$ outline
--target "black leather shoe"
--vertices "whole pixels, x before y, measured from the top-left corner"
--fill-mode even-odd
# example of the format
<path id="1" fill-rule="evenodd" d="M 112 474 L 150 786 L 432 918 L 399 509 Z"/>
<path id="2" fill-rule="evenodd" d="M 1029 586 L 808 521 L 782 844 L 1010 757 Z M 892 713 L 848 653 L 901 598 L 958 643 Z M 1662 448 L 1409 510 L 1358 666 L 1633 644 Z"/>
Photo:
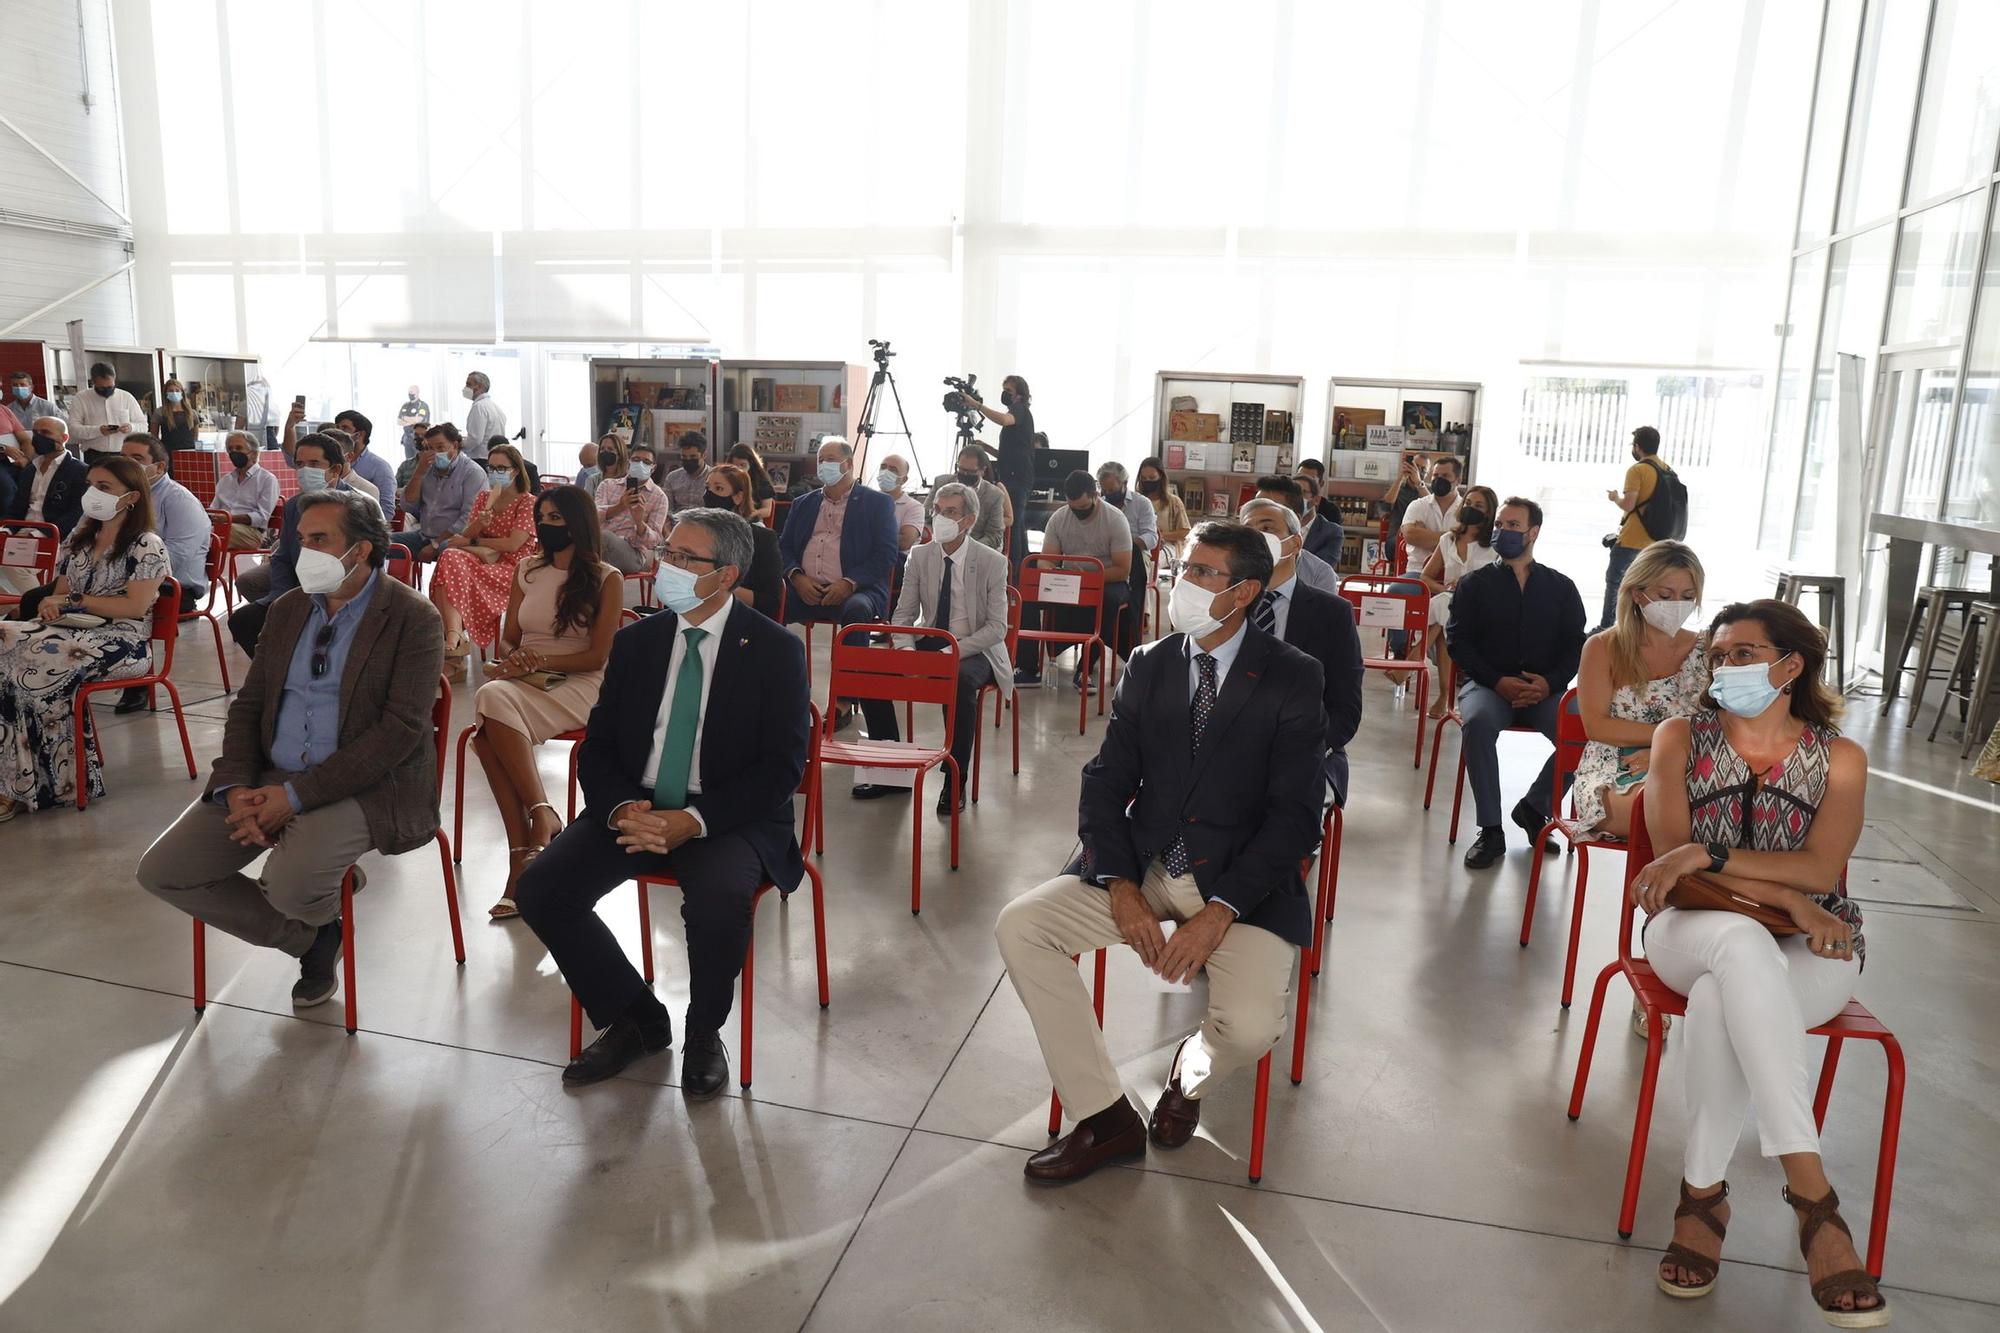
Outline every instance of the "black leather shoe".
<path id="1" fill-rule="evenodd" d="M 337 990 L 336 972 L 343 947 L 342 923 L 337 919 L 319 928 L 312 943 L 300 959 L 300 978 L 291 991 L 294 1008 L 314 1007 L 331 999 Z"/>
<path id="2" fill-rule="evenodd" d="M 121 692 L 120 698 L 114 709 L 115 714 L 124 715 L 143 711 L 148 705 L 148 688 L 141 686 L 129 688 Z"/>
<path id="3" fill-rule="evenodd" d="M 1487 828 L 1482 828 L 1465 855 L 1463 863 L 1467 869 L 1483 869 L 1502 859 L 1506 851 L 1504 832 L 1498 825 Z"/>
<path id="4" fill-rule="evenodd" d="M 884 798 L 907 792 L 908 789 L 884 784 L 856 784 L 851 791 L 851 796 L 858 800 L 871 800 Z"/>
<path id="5" fill-rule="evenodd" d="M 642 1027 L 635 1019 L 620 1017 L 563 1070 L 562 1079 L 565 1084 L 574 1085 L 590 1084 L 614 1077 L 642 1057 L 665 1050 L 671 1045 L 671 1026 L 664 1023 L 657 1027 Z"/>
<path id="6" fill-rule="evenodd" d="M 948 817 L 952 812 L 952 805 L 949 779 L 947 779 L 935 804 L 935 813 L 941 817 Z M 963 812 L 967 806 L 966 788 L 961 784 L 957 807 L 958 812 Z"/>
<path id="7" fill-rule="evenodd" d="M 728 1083 L 730 1072 L 727 1051 L 718 1033 L 688 1035 L 684 1046 L 681 1071 L 681 1086 L 684 1096 L 693 1099 L 707 1099 L 718 1095 Z"/>
<path id="8" fill-rule="evenodd" d="M 1178 1069 L 1180 1051 L 1177 1049 L 1170 1078 L 1154 1108 L 1148 1127 L 1150 1141 L 1161 1148 L 1172 1149 L 1183 1146 L 1192 1139 L 1198 1126 L 1200 1111 L 1200 1102 L 1181 1093 Z"/>
<path id="9" fill-rule="evenodd" d="M 1147 1125 L 1123 1097 L 1114 1106 L 1080 1122 L 1071 1133 L 1028 1158 L 1023 1173 L 1031 1180 L 1044 1183 L 1065 1183 L 1083 1178 L 1108 1163 L 1145 1155 L 1147 1140 Z"/>
<path id="10" fill-rule="evenodd" d="M 1512 809 L 1510 817 L 1516 825 L 1523 829 L 1532 844 L 1549 821 L 1531 806 L 1526 798 L 1522 798 Z"/>

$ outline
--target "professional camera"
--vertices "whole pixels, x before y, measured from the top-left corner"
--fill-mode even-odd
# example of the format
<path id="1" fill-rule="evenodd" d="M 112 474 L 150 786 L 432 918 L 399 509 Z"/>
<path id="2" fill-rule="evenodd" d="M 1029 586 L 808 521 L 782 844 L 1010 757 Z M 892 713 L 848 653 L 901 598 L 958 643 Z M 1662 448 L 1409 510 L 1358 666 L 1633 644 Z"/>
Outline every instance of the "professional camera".
<path id="1" fill-rule="evenodd" d="M 955 390 L 943 396 L 942 403 L 944 410 L 962 415 L 976 413 L 970 403 L 983 401 L 983 397 L 975 388 L 977 376 L 970 374 L 963 378 L 947 376 L 941 381 Z"/>
<path id="2" fill-rule="evenodd" d="M 868 342 L 873 350 L 871 354 L 878 368 L 886 371 L 888 367 L 888 359 L 897 354 L 890 349 L 890 344 L 888 340 L 881 340 L 869 339 Z"/>

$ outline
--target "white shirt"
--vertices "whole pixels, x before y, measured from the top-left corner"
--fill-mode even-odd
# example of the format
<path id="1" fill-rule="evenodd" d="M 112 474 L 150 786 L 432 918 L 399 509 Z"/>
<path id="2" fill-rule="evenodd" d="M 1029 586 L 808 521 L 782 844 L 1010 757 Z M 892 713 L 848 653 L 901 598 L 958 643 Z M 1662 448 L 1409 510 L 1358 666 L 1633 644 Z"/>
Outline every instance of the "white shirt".
<path id="1" fill-rule="evenodd" d="M 653 730 L 653 738 L 642 780 L 648 782 L 657 774 L 666 740 L 669 717 L 677 683 L 687 654 L 687 631 L 692 628 L 706 631 L 697 648 L 702 676 L 696 727 L 687 787 L 689 797 L 700 794 L 701 749 L 706 713 L 714 679 L 719 645 L 730 615 L 738 604 L 732 596 L 719 611 L 701 623 L 692 625 L 684 618 L 677 624 L 660 705 Z M 706 836 L 706 826 L 699 813 L 689 808 L 700 828 L 696 836 Z"/>
<path id="2" fill-rule="evenodd" d="M 1219 698 L 1229 673 L 1244 641 L 1248 621 L 1246 616 L 1230 639 L 1208 653 L 1215 659 L 1216 693 Z M 1188 652 L 1189 701 L 1192 704 L 1200 683 L 1200 670 L 1195 658 L 1204 651 L 1191 635 L 1185 639 Z"/>
<path id="3" fill-rule="evenodd" d="M 507 418 L 500 406 L 492 400 L 490 393 L 483 393 L 469 403 L 464 429 L 463 452 L 479 460 L 487 459 L 490 440 L 494 435 L 507 435 Z"/>
<path id="4" fill-rule="evenodd" d="M 145 415 L 131 393 L 116 387 L 108 397 L 100 396 L 93 387 L 87 386 L 71 398 L 68 420 L 72 442 L 86 451 L 118 451 L 127 434 L 145 429 Z M 106 424 L 117 424 L 122 428 L 109 436 L 100 432 Z"/>
<path id="5" fill-rule="evenodd" d="M 1405 525 L 1416 523 L 1442 533 L 1454 525 L 1461 498 L 1454 493 L 1449 493 L 1446 498 L 1449 502 L 1448 508 L 1436 497 L 1426 494 L 1410 504 L 1406 510 L 1403 521 Z M 1421 548 L 1412 543 L 1406 543 L 1407 551 L 1405 573 L 1420 573 L 1433 548 Z"/>
<path id="6" fill-rule="evenodd" d="M 266 528 L 279 500 L 280 488 L 276 476 L 254 462 L 241 476 L 233 467 L 217 480 L 214 507 L 235 514 L 248 514 L 254 527 Z"/>
<path id="7" fill-rule="evenodd" d="M 31 486 L 30 504 L 26 516 L 30 521 L 43 521 L 43 506 L 47 492 L 61 466 L 64 454 L 49 455 L 49 464 L 46 468 L 39 465 L 40 459 L 30 466 L 34 474 Z"/>

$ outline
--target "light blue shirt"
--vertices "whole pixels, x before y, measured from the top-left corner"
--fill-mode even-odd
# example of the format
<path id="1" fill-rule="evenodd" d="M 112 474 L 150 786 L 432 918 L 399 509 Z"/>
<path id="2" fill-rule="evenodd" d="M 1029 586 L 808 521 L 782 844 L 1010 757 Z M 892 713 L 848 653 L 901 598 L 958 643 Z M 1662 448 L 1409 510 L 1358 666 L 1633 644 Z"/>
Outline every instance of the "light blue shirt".
<path id="1" fill-rule="evenodd" d="M 580 487 L 593 495 L 598 484 L 603 478 L 603 471 L 599 468 L 592 467 L 580 470 L 576 473 L 572 484 Z"/>
<path id="2" fill-rule="evenodd" d="M 1219 699 L 1228 675 L 1244 641 L 1248 624 L 1247 615 L 1230 639 L 1209 653 L 1215 660 L 1216 690 Z M 1200 682 L 1200 671 L 1195 659 L 1204 651 L 1191 635 L 1185 638 L 1188 656 L 1189 701 L 1191 705 Z"/>
<path id="3" fill-rule="evenodd" d="M 1124 493 L 1125 499 L 1121 511 L 1127 520 L 1133 538 L 1149 556 L 1157 551 L 1160 543 L 1156 511 L 1150 500 L 1135 490 L 1128 488 Z"/>
<path id="4" fill-rule="evenodd" d="M 201 501 L 182 485 L 168 476 L 163 476 L 150 483 L 156 530 L 167 547 L 173 577 L 183 587 L 200 596 L 207 590 L 207 558 L 212 538 L 213 526 Z"/>
<path id="5" fill-rule="evenodd" d="M 440 474 L 433 465 L 425 465 L 419 499 L 405 507 L 419 518 L 421 534 L 428 540 L 436 542 L 462 532 L 468 522 L 478 496 L 488 488 L 486 467 L 468 452 L 461 452 L 450 471 Z"/>
<path id="6" fill-rule="evenodd" d="M 313 608 L 301 630 L 284 681 L 272 739 L 271 761 L 278 770 L 303 773 L 328 760 L 338 747 L 340 694 L 345 665 L 359 624 L 383 575 L 377 568 L 354 598 L 329 617 L 324 595 L 312 595 Z M 316 677 L 312 669 L 321 634 L 330 628 L 332 633 L 325 646 L 325 670 Z M 289 781 L 284 788 L 295 812 L 301 804 Z"/>
<path id="7" fill-rule="evenodd" d="M 393 514 L 395 505 L 395 469 L 383 458 L 365 449 L 348 461 L 350 469 L 374 486 L 379 493 L 381 506 L 386 516 Z"/>

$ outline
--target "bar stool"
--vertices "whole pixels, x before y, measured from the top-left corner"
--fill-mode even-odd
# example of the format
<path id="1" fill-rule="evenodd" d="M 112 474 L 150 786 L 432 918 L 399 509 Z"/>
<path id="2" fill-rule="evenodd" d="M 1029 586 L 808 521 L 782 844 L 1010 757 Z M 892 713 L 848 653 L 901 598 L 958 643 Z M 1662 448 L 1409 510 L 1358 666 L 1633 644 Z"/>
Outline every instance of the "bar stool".
<path id="1" fill-rule="evenodd" d="M 1918 663 L 1911 684 L 1911 707 L 1906 726 L 1912 726 L 1949 630 L 1946 622 L 1952 611 L 1959 612 L 1957 635 L 1962 640 L 1968 608 L 1979 598 L 1975 590 L 1933 584 L 1918 590 L 1910 618 L 1894 657 L 1884 665 L 1882 698 L 1879 713 L 1885 716 L 1896 697 L 1911 648 L 1921 634 Z"/>
<path id="2" fill-rule="evenodd" d="M 1947 679 L 1947 689 L 1927 738 L 1933 742 L 1953 698 L 1959 699 L 1963 734 L 1960 758 L 1968 757 L 1975 741 L 1985 736 L 1986 703 L 1994 685 L 1996 665 L 2000 665 L 2000 605 L 1986 601 L 1975 601 L 1968 606 L 1965 628 Z"/>
<path id="3" fill-rule="evenodd" d="M 1827 636 L 1828 661 L 1838 663 L 1831 682 L 1836 691 L 1844 692 L 1846 680 L 1845 635 L 1845 578 L 1841 576 L 1787 573 L 1780 575 L 1775 595 L 1779 600 L 1797 607 L 1805 593 L 1816 592 L 1819 598 L 1819 612 L 1816 620 Z"/>

